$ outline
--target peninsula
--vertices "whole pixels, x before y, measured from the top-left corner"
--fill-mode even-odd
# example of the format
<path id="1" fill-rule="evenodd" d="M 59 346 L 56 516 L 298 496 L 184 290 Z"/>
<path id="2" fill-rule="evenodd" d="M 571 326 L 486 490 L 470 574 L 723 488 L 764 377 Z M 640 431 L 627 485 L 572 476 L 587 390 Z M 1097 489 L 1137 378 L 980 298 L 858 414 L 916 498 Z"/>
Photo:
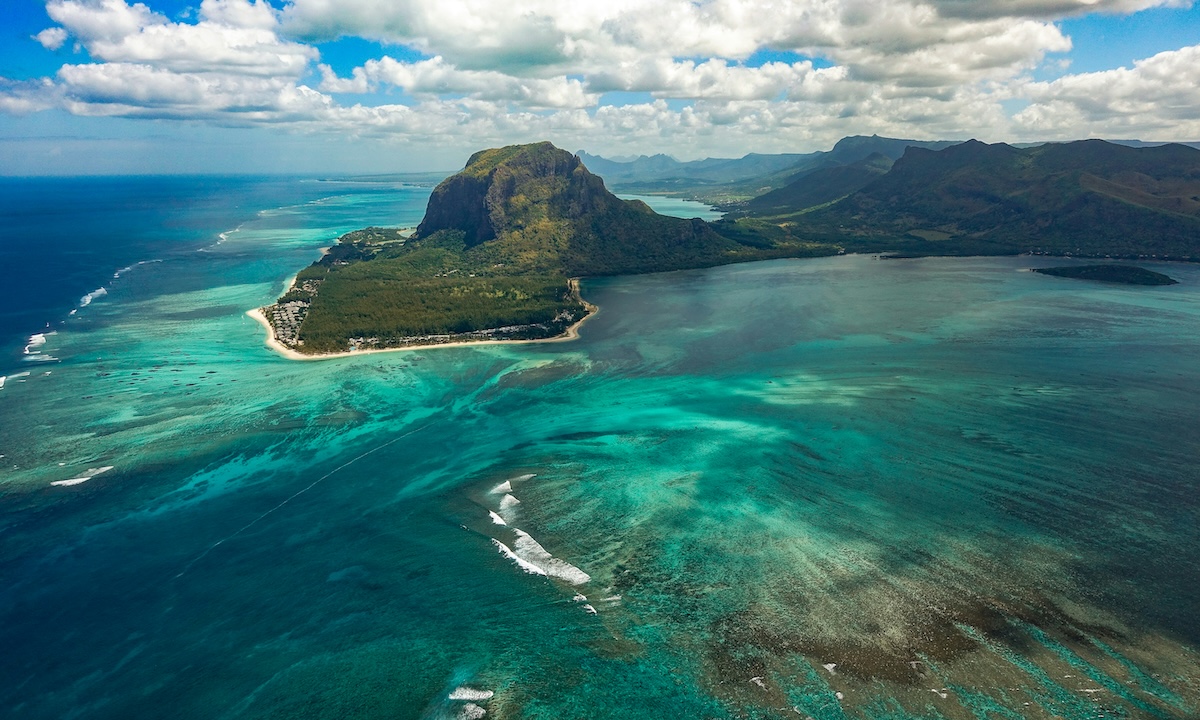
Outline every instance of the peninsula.
<path id="1" fill-rule="evenodd" d="M 440 183 L 431 195 L 423 221 L 409 237 L 394 229 L 368 228 L 345 235 L 316 262 L 299 272 L 290 289 L 274 304 L 251 313 L 270 328 L 272 346 L 292 357 L 323 357 L 331 354 L 476 342 L 524 342 L 566 338 L 594 310 L 579 294 L 580 277 L 658 272 L 775 258 L 824 256 L 846 252 L 885 253 L 892 257 L 1040 254 L 1098 258 L 1200 260 L 1200 150 L 1182 145 L 1136 148 L 1093 140 L 1019 148 L 1003 144 L 924 142 L 872 137 L 844 139 L 831 152 L 808 156 L 751 156 L 724 164 L 702 163 L 696 171 L 726 173 L 741 180 L 708 192 L 735 193 L 757 185 L 760 195 L 726 205 L 727 215 L 716 222 L 660 216 L 644 203 L 619 199 L 574 155 L 545 142 L 490 149 L 473 154 L 463 169 Z M 1115 270 L 1044 272 L 1135 284 L 1163 284 L 1123 265 Z M 589 160 L 634 183 L 646 181 L 619 163 L 589 156 Z M 657 180 L 678 189 L 710 178 Z"/>
<path id="2" fill-rule="evenodd" d="M 827 255 L 838 251 L 832 246 L 791 239 L 775 243 L 748 232 L 732 238 L 716 232 L 708 222 L 657 215 L 643 202 L 621 200 L 606 189 L 602 179 L 588 171 L 579 157 L 544 142 L 480 151 L 471 157 L 463 170 L 440 183 L 430 197 L 425 218 L 410 238 L 390 229 L 368 228 L 345 235 L 315 263 L 299 272 L 290 289 L 272 305 L 258 310 L 259 318 L 272 329 L 272 342 L 295 357 L 471 342 L 528 341 L 564 338 L 595 309 L 580 298 L 578 277 L 629 274 L 702 267 L 775 257 Z"/>

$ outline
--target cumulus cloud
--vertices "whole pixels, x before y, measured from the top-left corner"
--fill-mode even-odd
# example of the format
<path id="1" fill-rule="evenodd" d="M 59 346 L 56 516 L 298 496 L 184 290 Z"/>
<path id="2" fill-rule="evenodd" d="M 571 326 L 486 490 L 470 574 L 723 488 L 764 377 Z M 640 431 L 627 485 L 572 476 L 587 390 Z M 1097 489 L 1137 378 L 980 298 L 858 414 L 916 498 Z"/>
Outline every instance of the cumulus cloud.
<path id="1" fill-rule="evenodd" d="M 1133 67 L 1064 76 L 1053 81 L 1027 84 L 1020 93 L 1031 100 L 1031 104 L 1014 116 L 1014 122 L 1027 134 L 1044 134 L 1062 137 L 1072 129 L 1087 128 L 1090 134 L 1120 135 L 1153 131 L 1183 133 L 1191 137 L 1200 137 L 1200 45 L 1162 53 L 1134 63 Z"/>
<path id="2" fill-rule="evenodd" d="M 179 72 L 205 72 L 226 71 L 253 75 L 299 77 L 318 54 L 315 49 L 301 43 L 283 40 L 276 32 L 277 21 L 274 10 L 265 0 L 205 0 L 200 4 L 198 24 L 172 23 L 140 3 L 129 5 L 123 0 L 49 0 L 46 12 L 68 33 L 77 38 L 94 59 L 120 63 L 151 63 L 159 68 Z"/>
<path id="3" fill-rule="evenodd" d="M 1190 0 L 1005 0 L 1001 2 L 980 2 L 976 0 L 932 0 L 940 13 L 948 17 L 980 18 L 1019 17 L 1059 18 L 1098 12 L 1114 14 L 1127 14 L 1155 7 L 1187 7 L 1191 4 Z"/>
<path id="4" fill-rule="evenodd" d="M 51 80 L 45 79 L 38 81 L 16 81 L 0 76 L 0 112 L 16 115 L 24 115 L 49 109 L 55 106 L 58 100 L 59 91 Z"/>
<path id="5" fill-rule="evenodd" d="M 58 50 L 65 42 L 68 36 L 66 30 L 60 27 L 52 27 L 44 30 L 35 35 L 34 39 L 38 41 L 42 46 L 49 50 Z"/>
<path id="6" fill-rule="evenodd" d="M 556 0 L 202 0 L 193 17 L 172 20 L 156 10 L 155 0 L 47 0 L 47 13 L 56 24 L 33 37 L 51 51 L 72 40 L 83 51 L 51 78 L 33 82 L 0 81 L 0 112 L 28 113 L 57 106 L 75 114 L 199 120 L 222 125 L 278 125 L 293 129 L 473 146 L 548 137 L 566 145 L 626 152 L 672 151 L 680 155 L 788 151 L 827 146 L 850 132 L 931 138 L 1035 139 L 1104 133 L 1200 136 L 1198 52 L 1190 47 L 1149 58 L 1129 68 L 1033 82 L 1031 70 L 1059 63 L 1072 44 L 1056 21 L 1083 13 L 1130 13 L 1156 6 L 1187 5 L 1185 0 L 612 0 L 601 3 L 566 3 Z M 369 38 L 417 51 L 424 59 L 400 60 L 383 53 L 340 75 L 322 61 L 314 43 L 344 36 Z M 606 104 L 607 93 L 648 95 L 647 102 Z M 1029 106 L 1013 116 L 1001 103 L 1025 99 Z M 763 50 L 786 60 L 752 61 Z"/>
<path id="7" fill-rule="evenodd" d="M 393 86 L 418 96 L 433 96 L 447 94 L 464 94 L 476 99 L 512 102 L 535 108 L 589 107 L 596 104 L 599 96 L 585 91 L 582 81 L 562 77 L 545 79 L 533 78 L 520 78 L 493 71 L 461 70 L 448 63 L 440 56 L 416 62 L 402 62 L 386 56 L 380 59 L 368 61 L 363 67 L 355 68 L 350 79 L 338 78 L 328 66 L 321 66 L 322 80 L 321 89 L 331 92 L 346 92 L 363 93 L 382 86 Z"/>

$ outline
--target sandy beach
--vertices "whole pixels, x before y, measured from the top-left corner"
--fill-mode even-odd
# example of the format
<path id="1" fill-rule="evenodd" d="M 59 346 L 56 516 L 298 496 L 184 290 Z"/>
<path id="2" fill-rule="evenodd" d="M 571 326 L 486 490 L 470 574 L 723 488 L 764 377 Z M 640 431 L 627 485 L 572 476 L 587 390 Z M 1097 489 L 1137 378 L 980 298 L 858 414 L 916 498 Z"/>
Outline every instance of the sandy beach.
<path id="1" fill-rule="evenodd" d="M 504 345 L 565 342 L 577 339 L 579 327 L 599 312 L 599 307 L 582 298 L 578 278 L 572 278 L 568 281 L 573 291 L 588 310 L 588 314 L 566 329 L 565 333 L 549 338 L 526 340 L 490 340 L 462 341 L 381 348 L 308 355 L 299 352 L 286 346 L 277 339 L 274 329 L 260 308 L 250 310 L 246 314 L 264 327 L 267 333 L 265 345 L 287 359 L 305 361 L 317 361 L 359 356 L 368 354 L 487 345 Z"/>

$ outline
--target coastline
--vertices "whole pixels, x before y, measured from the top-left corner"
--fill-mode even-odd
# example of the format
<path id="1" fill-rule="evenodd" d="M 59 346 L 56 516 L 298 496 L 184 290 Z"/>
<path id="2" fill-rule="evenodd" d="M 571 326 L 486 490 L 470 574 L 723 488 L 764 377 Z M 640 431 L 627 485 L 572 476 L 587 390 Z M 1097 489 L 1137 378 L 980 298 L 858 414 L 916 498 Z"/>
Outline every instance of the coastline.
<path id="1" fill-rule="evenodd" d="M 245 313 L 265 328 L 267 333 L 265 345 L 272 350 L 290 360 L 309 361 L 327 360 L 391 352 L 429 350 L 433 349 L 487 345 L 502 345 L 567 342 L 579 338 L 579 327 L 599 312 L 599 307 L 583 298 L 580 289 L 580 278 L 572 278 L 567 281 L 575 295 L 588 311 L 588 314 L 567 328 L 562 334 L 547 338 L 524 340 L 490 340 L 462 341 L 359 350 L 317 354 L 310 355 L 301 353 L 279 342 L 273 328 L 260 308 L 251 309 Z"/>

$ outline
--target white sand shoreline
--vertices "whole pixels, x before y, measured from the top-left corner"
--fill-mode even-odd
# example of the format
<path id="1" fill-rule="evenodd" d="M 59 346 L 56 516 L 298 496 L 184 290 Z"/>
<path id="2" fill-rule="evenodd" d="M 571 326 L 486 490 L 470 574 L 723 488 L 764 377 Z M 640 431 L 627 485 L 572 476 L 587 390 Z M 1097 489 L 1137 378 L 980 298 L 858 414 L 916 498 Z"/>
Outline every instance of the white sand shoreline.
<path id="1" fill-rule="evenodd" d="M 247 311 L 246 315 L 252 318 L 267 330 L 265 345 L 289 360 L 312 361 L 328 360 L 381 353 L 488 345 L 504 345 L 565 342 L 574 340 L 579 337 L 578 329 L 587 321 L 599 312 L 599 307 L 585 300 L 580 293 L 579 278 L 572 278 L 568 282 L 575 294 L 587 309 L 589 313 L 566 329 L 565 333 L 549 338 L 522 340 L 489 340 L 461 341 L 383 348 L 379 348 L 308 355 L 301 353 L 281 343 L 276 336 L 274 329 L 260 308 Z"/>

